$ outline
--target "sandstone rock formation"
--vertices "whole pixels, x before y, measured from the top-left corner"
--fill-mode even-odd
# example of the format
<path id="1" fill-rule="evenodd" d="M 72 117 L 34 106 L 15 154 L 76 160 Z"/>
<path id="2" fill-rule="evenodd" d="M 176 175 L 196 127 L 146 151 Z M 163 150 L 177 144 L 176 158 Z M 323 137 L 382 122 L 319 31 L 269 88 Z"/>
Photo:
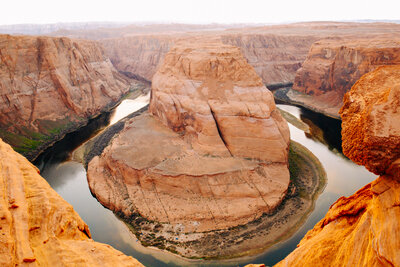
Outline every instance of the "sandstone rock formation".
<path id="1" fill-rule="evenodd" d="M 122 38 L 106 39 L 101 41 L 102 44 L 108 56 L 116 68 L 130 77 L 135 78 L 140 78 L 151 81 L 158 65 L 172 46 L 174 42 L 174 37 L 163 35 L 160 36 L 148 35 L 142 36 L 129 36 Z"/>
<path id="2" fill-rule="evenodd" d="M 378 179 L 367 185 L 349 197 L 342 197 L 333 204 L 324 218 L 313 229 L 309 231 L 299 244 L 297 249 L 276 266 L 400 266 L 400 201 L 400 135 L 399 104 L 400 66 L 386 66 L 364 75 L 352 88 L 350 92 L 346 94 L 341 112 L 343 123 L 343 152 L 356 163 L 363 164 L 370 170 L 381 175 Z"/>
<path id="3" fill-rule="evenodd" d="M 370 171 L 379 174 L 385 173 L 393 162 L 400 158 L 400 66 L 385 66 L 377 69 L 365 75 L 358 80 L 350 92 L 345 95 L 344 102 L 341 112 L 343 122 L 342 139 L 348 141 L 343 143 L 343 152 L 355 162 L 366 167 Z"/>
<path id="4" fill-rule="evenodd" d="M 283 200 L 289 184 L 289 174 L 287 163 L 289 132 L 287 124 L 276 109 L 272 95 L 243 57 L 238 48 L 218 43 L 194 44 L 183 43 L 170 50 L 153 80 L 150 112 L 128 120 L 123 129 L 110 143 L 99 156 L 94 157 L 88 164 L 88 181 L 92 192 L 102 204 L 119 213 L 133 225 L 140 216 L 148 220 L 163 223 L 153 226 L 160 232 L 167 227 L 169 232 L 201 232 L 219 229 L 224 229 L 246 223 L 274 210 Z"/>
<path id="5" fill-rule="evenodd" d="M 246 61 L 238 48 L 218 43 L 209 43 L 200 47 L 195 45 L 178 46 L 170 50 L 153 79 L 150 112 L 158 118 L 165 125 L 177 132 L 182 132 L 196 151 L 206 154 L 221 156 L 231 156 L 246 157 L 266 161 L 279 162 L 283 163 L 287 162 L 287 150 L 289 135 L 287 124 L 276 109 L 272 93 L 266 89 L 261 80 L 250 65 Z"/>
<path id="6" fill-rule="evenodd" d="M 85 123 L 90 118 L 109 108 L 119 100 L 121 96 L 129 90 L 130 82 L 127 78 L 118 73 L 97 43 L 91 41 L 73 40 L 65 38 L 35 37 L 0 35 L 0 137 L 10 144 L 20 152 L 32 158 L 47 145 L 62 136 L 65 132 L 70 131 Z"/>
<path id="7" fill-rule="evenodd" d="M 125 27 L 120 29 L 120 36 L 111 38 L 109 34 L 101 34 L 101 30 L 94 36 L 94 31 L 82 31 L 74 33 L 69 31 L 68 36 L 74 36 L 82 38 L 96 38 L 104 45 L 106 52 L 117 69 L 134 77 L 139 76 L 150 81 L 155 73 L 159 62 L 173 45 L 183 39 L 190 39 L 194 40 L 201 38 L 208 40 L 214 40 L 239 47 L 250 65 L 252 65 L 265 84 L 284 84 L 293 83 L 297 71 L 302 65 L 307 56 L 311 46 L 315 42 L 329 37 L 356 38 L 379 38 L 383 35 L 390 33 L 391 38 L 400 36 L 400 28 L 399 24 L 381 23 L 354 23 L 332 22 L 312 22 L 310 23 L 298 23 L 258 27 L 248 27 L 225 30 L 210 29 L 196 32 L 192 29 L 178 31 L 174 29 L 163 29 L 157 33 L 153 30 L 135 30 L 128 32 Z M 112 33 L 119 32 L 113 28 Z"/>
<path id="8" fill-rule="evenodd" d="M 122 266 L 142 266 L 137 260 L 127 256 L 107 245 L 95 242 L 91 239 L 88 227 L 70 205 L 59 196 L 38 173 L 37 169 L 26 159 L 14 151 L 0 139 L 0 192 L 1 196 L 0 201 L 0 266 L 7 266 Z"/>
<path id="9" fill-rule="evenodd" d="M 310 52 L 302 67 L 297 71 L 293 87 L 293 89 L 307 95 L 303 96 L 294 94 L 289 96 L 294 100 L 302 102 L 307 106 L 333 116 L 338 117 L 338 112 L 343 103 L 342 99 L 344 95 L 362 75 L 371 71 L 380 66 L 400 64 L 400 38 L 389 35 L 385 35 L 375 39 L 367 38 L 352 38 L 348 39 L 338 38 L 322 40 L 317 42 L 312 45 Z"/>

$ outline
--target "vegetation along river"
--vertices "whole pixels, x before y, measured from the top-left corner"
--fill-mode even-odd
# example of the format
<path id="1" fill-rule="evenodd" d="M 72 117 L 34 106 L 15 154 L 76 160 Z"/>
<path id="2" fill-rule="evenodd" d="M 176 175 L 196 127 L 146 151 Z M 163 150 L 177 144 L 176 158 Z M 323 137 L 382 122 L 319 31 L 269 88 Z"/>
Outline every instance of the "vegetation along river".
<path id="1" fill-rule="evenodd" d="M 94 240 L 100 242 L 109 244 L 126 254 L 134 257 L 146 266 L 241 266 L 251 263 L 264 263 L 268 265 L 273 265 L 282 259 L 293 250 L 304 235 L 309 230 L 325 215 L 331 204 L 341 196 L 348 196 L 352 194 L 358 189 L 376 178 L 373 174 L 366 171 L 364 167 L 355 164 L 349 160 L 341 153 L 340 121 L 300 108 L 288 105 L 278 105 L 278 107 L 292 117 L 289 124 L 292 140 L 296 141 L 306 147 L 320 160 L 327 174 L 327 183 L 325 189 L 316 201 L 314 210 L 310 214 L 303 225 L 288 239 L 273 246 L 263 253 L 256 256 L 220 261 L 187 260 L 167 252 L 141 246 L 134 234 L 132 234 L 126 225 L 109 210 L 105 208 L 92 196 L 87 184 L 86 171 L 82 164 L 71 159 L 72 152 L 83 143 L 94 136 L 103 128 L 118 121 L 118 120 L 148 104 L 149 95 L 131 99 L 126 99 L 110 113 L 106 113 L 92 120 L 87 126 L 76 132 L 69 134 L 62 140 L 49 149 L 38 158 L 35 163 L 41 171 L 42 175 L 49 183 L 65 200 L 69 202 L 89 226 Z M 308 130 L 301 130 L 294 126 L 297 118 L 308 125 Z"/>

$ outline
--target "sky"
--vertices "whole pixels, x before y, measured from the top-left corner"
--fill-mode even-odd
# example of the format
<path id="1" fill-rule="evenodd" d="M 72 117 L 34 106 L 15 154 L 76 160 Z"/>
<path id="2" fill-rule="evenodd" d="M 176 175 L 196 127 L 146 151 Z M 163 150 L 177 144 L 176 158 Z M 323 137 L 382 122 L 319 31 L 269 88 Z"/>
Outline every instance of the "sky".
<path id="1" fill-rule="evenodd" d="M 228 0 L 130 0 L 9 0 L 2 0 L 2 13 L 0 17 L 0 25 L 15 24 L 26 24 L 68 22 L 108 21 L 125 22 L 167 22 L 190 23 L 277 23 L 299 21 L 344 20 L 362 20 L 366 19 L 379 20 L 400 20 L 400 0 L 304 0 Z"/>

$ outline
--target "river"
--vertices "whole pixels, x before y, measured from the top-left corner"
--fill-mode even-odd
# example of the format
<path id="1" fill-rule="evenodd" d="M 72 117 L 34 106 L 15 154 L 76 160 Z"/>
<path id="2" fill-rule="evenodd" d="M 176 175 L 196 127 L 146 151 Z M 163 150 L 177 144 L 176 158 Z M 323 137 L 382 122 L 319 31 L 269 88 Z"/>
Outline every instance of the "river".
<path id="1" fill-rule="evenodd" d="M 125 116 L 139 109 L 147 104 L 149 100 L 149 95 L 133 99 L 126 99 L 112 112 L 106 113 L 91 121 L 88 126 L 76 132 L 69 134 L 62 140 L 46 151 L 35 163 L 41 171 L 42 176 L 46 179 L 53 189 L 57 191 L 64 199 L 70 203 L 88 225 L 94 240 L 100 242 L 109 244 L 126 254 L 134 257 L 147 266 L 241 266 L 251 263 L 263 263 L 267 265 L 273 265 L 282 259 L 293 250 L 304 235 L 309 230 L 324 216 L 331 205 L 341 196 L 349 196 L 366 184 L 377 178 L 363 167 L 355 164 L 345 157 L 340 151 L 340 125 L 338 121 L 323 116 L 298 107 L 286 105 L 278 105 L 280 109 L 287 111 L 301 120 L 313 126 L 315 135 L 307 134 L 290 124 L 291 139 L 300 143 L 314 153 L 321 162 L 327 173 L 327 184 L 323 192 L 316 201 L 315 208 L 305 222 L 292 237 L 271 247 L 265 252 L 257 256 L 225 261 L 209 261 L 187 260 L 169 253 L 141 246 L 137 239 L 129 230 L 126 225 L 109 210 L 103 207 L 91 194 L 87 184 L 86 171 L 81 163 L 76 162 L 70 159 L 71 153 L 84 142 L 94 136 L 106 126 L 114 123 Z"/>

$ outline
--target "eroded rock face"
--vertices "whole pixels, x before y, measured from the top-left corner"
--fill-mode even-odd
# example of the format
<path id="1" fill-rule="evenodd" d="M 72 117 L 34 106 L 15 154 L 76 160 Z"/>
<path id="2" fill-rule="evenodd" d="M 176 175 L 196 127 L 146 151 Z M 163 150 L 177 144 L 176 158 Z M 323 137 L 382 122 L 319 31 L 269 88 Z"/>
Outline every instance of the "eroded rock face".
<path id="1" fill-rule="evenodd" d="M 399 201 L 400 197 L 400 186 L 399 179 L 392 176 L 383 175 L 348 198 L 342 197 L 333 204 L 325 217 L 311 230 L 305 236 L 294 251 L 276 266 L 399 266 L 400 262 L 400 231 L 399 227 L 400 211 Z"/>
<path id="2" fill-rule="evenodd" d="M 211 43 L 200 46 L 177 46 L 168 53 L 153 79 L 150 112 L 161 120 L 165 125 L 188 138 L 194 149 L 200 153 L 214 155 L 247 157 L 267 161 L 286 163 L 289 138 L 289 132 L 286 121 L 283 120 L 276 108 L 272 94 L 263 84 L 261 80 L 252 67 L 248 64 L 238 48 L 217 43 Z"/>
<path id="3" fill-rule="evenodd" d="M 156 33 L 150 30 L 130 31 L 121 27 L 119 37 L 110 38 L 110 34 L 102 33 L 102 29 L 96 30 L 96 37 L 92 37 L 94 33 L 90 31 L 71 32 L 67 35 L 82 38 L 96 38 L 103 44 L 108 55 L 117 69 L 134 77 L 140 76 L 150 81 L 155 73 L 157 65 L 173 45 L 183 39 L 191 39 L 193 43 L 199 38 L 218 41 L 239 47 L 250 65 L 254 67 L 256 72 L 268 86 L 272 84 L 283 84 L 293 83 L 297 71 L 306 59 L 311 47 L 314 42 L 328 38 L 358 39 L 367 38 L 391 39 L 400 37 L 400 28 L 399 24 L 383 23 L 355 23 L 333 22 L 311 22 L 307 23 L 295 23 L 283 25 L 275 25 L 259 27 L 250 27 L 222 30 L 209 29 L 195 32 L 191 30 L 164 29 Z M 336 116 L 340 105 L 336 107 L 337 103 L 334 103 Z M 341 44 L 335 44 L 335 48 L 330 49 L 340 48 Z M 336 67 L 336 72 L 340 73 L 342 69 Z M 113 29 L 113 36 L 119 30 Z M 329 101 L 332 95 L 323 101 Z M 362 74 L 354 79 L 354 83 Z M 314 70 L 311 66 L 309 70 Z"/>
<path id="4" fill-rule="evenodd" d="M 201 232 L 227 228 L 246 223 L 276 208 L 284 198 L 289 184 L 289 174 L 287 163 L 289 136 L 288 126 L 277 111 L 271 94 L 262 84 L 261 80 L 247 63 L 236 47 L 210 43 L 193 46 L 186 43 L 171 49 L 153 80 L 150 112 L 128 120 L 123 129 L 110 143 L 99 156 L 93 157 L 88 166 L 88 179 L 91 190 L 102 204 L 119 213 L 134 224 L 139 215 L 149 220 L 163 223 L 161 228 L 170 227 L 170 232 Z"/>
<path id="5" fill-rule="evenodd" d="M 302 67 L 297 71 L 293 87 L 293 89 L 312 97 L 302 97 L 294 95 L 291 98 L 305 103 L 305 105 L 333 116 L 338 117 L 338 112 L 343 103 L 343 97 L 361 76 L 375 69 L 380 66 L 400 64 L 400 38 L 386 35 L 375 39 L 351 38 L 345 40 L 341 38 L 322 40 L 317 42 L 312 45 L 310 52 Z"/>
<path id="6" fill-rule="evenodd" d="M 261 29 L 253 33 L 246 34 L 242 32 L 232 33 L 217 32 L 208 34 L 199 33 L 195 34 L 176 34 L 176 33 L 157 35 L 146 35 L 128 36 L 121 38 L 105 39 L 100 41 L 103 45 L 108 55 L 117 69 L 133 77 L 141 77 L 150 81 L 155 73 L 159 64 L 173 45 L 183 40 L 191 40 L 194 42 L 199 39 L 206 40 L 214 40 L 239 47 L 251 66 L 253 66 L 256 72 L 262 79 L 265 84 L 288 83 L 292 83 L 294 79 L 296 72 L 301 66 L 307 55 L 311 44 L 319 38 L 308 34 L 297 36 L 282 36 L 274 32 L 269 34 L 268 29 L 264 31 Z"/>
<path id="7" fill-rule="evenodd" d="M 381 67 L 365 75 L 359 80 L 355 84 L 350 92 L 345 95 L 344 104 L 340 112 L 343 120 L 342 128 L 343 148 L 343 152 L 351 159 L 358 164 L 363 165 L 370 171 L 376 174 L 382 174 L 386 172 L 394 161 L 400 158 L 400 66 L 388 66 Z"/>
<path id="8" fill-rule="evenodd" d="M 25 158 L 13 151 L 11 147 L 0 139 L 0 195 L 0 230 L 1 234 L 0 251 L 0 266 L 21 266 L 27 264 L 31 266 L 105 266 L 142 266 L 137 260 L 127 256 L 108 245 L 95 242 L 91 239 L 88 227 L 70 205 L 59 196 L 38 173 L 37 169 Z"/>
<path id="9" fill-rule="evenodd" d="M 313 229 L 309 231 L 299 244 L 297 249 L 276 266 L 400 266 L 400 224 L 400 155 L 399 151 L 400 131 L 399 102 L 400 66 L 385 66 L 368 73 L 358 80 L 344 99 L 344 105 L 341 110 L 342 120 L 343 152 L 356 163 L 365 165 L 370 171 L 383 175 L 373 182 L 367 185 L 350 197 L 342 197 L 333 204 L 326 215 Z"/>
<path id="10" fill-rule="evenodd" d="M 73 40 L 65 38 L 35 37 L 0 35 L 0 136 L 15 148 L 31 158 L 48 144 L 61 135 L 85 123 L 87 119 L 109 108 L 119 100 L 121 96 L 129 90 L 130 82 L 127 78 L 120 75 L 105 56 L 101 47 L 96 42 L 80 40 Z"/>

